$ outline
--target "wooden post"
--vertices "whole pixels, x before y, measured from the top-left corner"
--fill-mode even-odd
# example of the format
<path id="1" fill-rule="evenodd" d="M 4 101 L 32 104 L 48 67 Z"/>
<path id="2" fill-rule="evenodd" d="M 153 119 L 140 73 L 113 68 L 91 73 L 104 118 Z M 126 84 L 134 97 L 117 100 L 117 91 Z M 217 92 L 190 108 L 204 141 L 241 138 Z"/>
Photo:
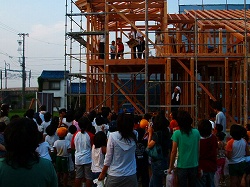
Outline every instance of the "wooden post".
<path id="1" fill-rule="evenodd" d="M 229 75 L 229 65 L 228 58 L 225 58 L 224 67 L 225 65 L 225 82 L 224 86 L 225 92 L 224 96 L 225 100 L 225 108 L 227 113 L 230 114 L 229 107 L 230 107 L 229 104 L 231 96 L 230 92 Z M 229 124 L 229 121 L 227 117 L 227 121 L 226 124 Z"/>
<path id="2" fill-rule="evenodd" d="M 190 84 L 190 103 L 191 105 L 195 105 L 195 83 L 194 85 L 195 78 L 194 80 L 195 75 L 194 66 L 195 68 L 194 63 L 194 58 L 191 58 L 190 61 L 190 79 L 191 83 Z M 195 107 L 192 106 L 191 109 L 191 116 L 196 116 L 195 113 Z"/>
<path id="3" fill-rule="evenodd" d="M 165 104 L 167 106 L 166 111 L 168 111 L 169 114 L 171 111 L 171 106 L 170 108 L 171 102 L 171 96 L 172 98 L 171 91 L 171 58 L 167 58 L 165 66 L 165 73 L 166 77 L 165 80 L 166 80 L 165 85 L 165 91 L 166 95 Z"/>

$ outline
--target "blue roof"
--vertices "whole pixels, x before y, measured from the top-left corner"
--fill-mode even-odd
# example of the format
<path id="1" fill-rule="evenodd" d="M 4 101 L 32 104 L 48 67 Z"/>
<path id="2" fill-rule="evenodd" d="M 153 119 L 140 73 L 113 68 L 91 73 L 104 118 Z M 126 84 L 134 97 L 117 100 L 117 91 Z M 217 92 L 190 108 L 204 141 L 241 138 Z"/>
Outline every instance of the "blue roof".
<path id="1" fill-rule="evenodd" d="M 56 71 L 48 70 L 43 70 L 41 76 L 43 79 L 57 79 L 62 80 L 64 79 L 64 75 L 65 71 L 59 71 L 61 70 Z M 66 71 L 67 76 L 69 72 L 70 71 Z"/>

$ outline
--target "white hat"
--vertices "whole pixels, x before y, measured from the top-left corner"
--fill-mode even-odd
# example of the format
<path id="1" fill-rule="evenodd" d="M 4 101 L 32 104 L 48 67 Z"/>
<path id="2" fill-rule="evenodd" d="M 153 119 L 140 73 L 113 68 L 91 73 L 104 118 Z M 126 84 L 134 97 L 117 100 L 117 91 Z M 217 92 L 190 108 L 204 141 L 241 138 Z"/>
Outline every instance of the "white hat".
<path id="1" fill-rule="evenodd" d="M 181 88 L 178 86 L 174 87 L 179 91 L 180 94 L 181 92 Z"/>

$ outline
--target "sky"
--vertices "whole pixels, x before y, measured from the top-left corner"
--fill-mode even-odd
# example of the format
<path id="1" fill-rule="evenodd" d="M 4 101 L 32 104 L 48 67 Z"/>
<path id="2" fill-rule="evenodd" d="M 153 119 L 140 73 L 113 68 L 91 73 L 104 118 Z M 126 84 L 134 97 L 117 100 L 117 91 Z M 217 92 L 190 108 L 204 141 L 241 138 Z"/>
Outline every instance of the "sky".
<path id="1" fill-rule="evenodd" d="M 28 36 L 25 35 L 25 68 L 28 76 L 30 72 L 31 77 L 27 76 L 26 87 L 38 87 L 37 79 L 41 74 L 43 70 L 64 70 L 64 45 L 65 37 L 64 39 L 65 31 L 65 0 L 37 0 L 33 1 L 29 0 L 0 0 L 1 4 L 0 9 L 0 69 L 2 72 L 2 78 L 0 81 L 0 88 L 5 88 L 22 87 L 21 71 L 22 69 L 20 65 L 21 64 L 20 57 L 22 57 L 22 48 L 19 47 L 18 41 L 23 39 L 17 35 L 20 33 L 28 34 Z M 178 2 L 181 4 L 202 4 L 225 3 L 245 3 L 243 2 L 250 3 L 245 0 L 219 0 L 192 0 L 192 2 L 185 0 L 168 0 L 168 13 L 178 13 Z"/>

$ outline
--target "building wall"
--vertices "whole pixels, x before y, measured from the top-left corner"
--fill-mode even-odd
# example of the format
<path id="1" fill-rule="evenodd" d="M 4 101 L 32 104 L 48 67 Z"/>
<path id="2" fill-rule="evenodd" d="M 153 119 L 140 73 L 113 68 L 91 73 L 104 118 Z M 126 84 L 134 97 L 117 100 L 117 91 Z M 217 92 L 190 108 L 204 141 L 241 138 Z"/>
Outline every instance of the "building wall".
<path id="1" fill-rule="evenodd" d="M 64 85 L 64 80 L 46 80 L 45 82 L 44 80 L 43 87 L 43 91 L 41 92 L 52 93 L 54 94 L 54 99 L 56 102 L 58 106 L 57 107 L 60 108 L 66 108 L 66 102 L 68 101 L 66 101 Z M 58 82 L 58 86 L 60 87 L 55 86 L 55 83 Z M 56 109 L 56 106 L 55 108 L 54 106 L 54 112 Z"/>

